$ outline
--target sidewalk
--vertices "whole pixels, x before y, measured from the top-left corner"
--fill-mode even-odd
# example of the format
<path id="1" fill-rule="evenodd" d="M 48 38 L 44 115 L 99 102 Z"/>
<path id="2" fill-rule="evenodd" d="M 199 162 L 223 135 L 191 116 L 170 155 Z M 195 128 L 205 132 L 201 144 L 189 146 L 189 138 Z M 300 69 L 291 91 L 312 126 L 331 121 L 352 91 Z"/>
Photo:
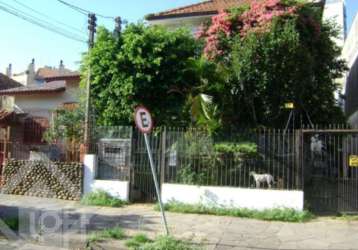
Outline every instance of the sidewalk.
<path id="1" fill-rule="evenodd" d="M 344 221 L 324 218 L 308 223 L 296 223 L 266 222 L 254 220 L 229 217 L 224 217 L 167 213 L 168 221 L 171 233 L 180 238 L 191 240 L 198 243 L 202 243 L 205 249 L 225 250 L 258 249 L 335 249 L 339 250 L 358 249 L 358 221 Z M 102 229 L 119 225 L 130 235 L 139 232 L 143 232 L 153 237 L 163 232 L 159 213 L 154 211 L 152 205 L 133 205 L 122 208 L 103 208 L 82 206 L 77 202 L 73 202 L 40 198 L 17 196 L 0 195 L 0 215 L 15 215 L 19 209 L 28 213 L 46 213 L 55 212 L 70 218 L 75 221 L 81 217 L 89 220 L 89 224 L 81 227 L 82 232 L 75 233 L 70 230 L 63 230 L 62 235 L 58 233 L 49 236 L 44 244 L 48 242 L 52 245 L 65 235 L 72 242 L 68 248 L 77 249 L 85 246 L 85 232 Z M 117 242 L 106 242 L 102 249 L 120 249 Z"/>

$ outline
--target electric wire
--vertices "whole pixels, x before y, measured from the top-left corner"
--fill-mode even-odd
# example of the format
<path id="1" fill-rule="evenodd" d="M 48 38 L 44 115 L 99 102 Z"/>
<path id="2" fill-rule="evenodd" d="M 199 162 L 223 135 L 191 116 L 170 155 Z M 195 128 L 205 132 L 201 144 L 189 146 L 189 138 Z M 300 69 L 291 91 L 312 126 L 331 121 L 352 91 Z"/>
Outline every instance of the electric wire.
<path id="1" fill-rule="evenodd" d="M 90 14 L 94 14 L 99 17 L 107 19 L 115 19 L 115 17 L 111 16 L 101 15 L 103 14 L 96 13 L 92 11 L 87 10 L 72 4 L 62 0 L 56 0 L 61 3 L 65 5 L 82 14 L 86 15 Z"/>
<path id="2" fill-rule="evenodd" d="M 14 2 L 23 7 L 37 14 L 46 18 L 50 19 L 60 25 L 62 25 L 74 31 L 78 32 L 78 33 L 83 35 L 84 33 L 84 31 L 80 29 L 67 24 L 58 20 L 57 20 L 50 16 L 35 9 L 25 4 L 20 1 L 16 0 L 13 0 Z"/>
<path id="3" fill-rule="evenodd" d="M 0 2 L 0 10 L 19 18 L 24 20 L 34 25 L 36 25 L 51 32 L 56 33 L 65 37 L 79 42 L 86 43 L 87 43 L 87 41 L 79 36 L 73 33 L 69 32 L 62 28 L 54 25 L 50 23 L 33 16 L 12 6 L 1 1 Z"/>

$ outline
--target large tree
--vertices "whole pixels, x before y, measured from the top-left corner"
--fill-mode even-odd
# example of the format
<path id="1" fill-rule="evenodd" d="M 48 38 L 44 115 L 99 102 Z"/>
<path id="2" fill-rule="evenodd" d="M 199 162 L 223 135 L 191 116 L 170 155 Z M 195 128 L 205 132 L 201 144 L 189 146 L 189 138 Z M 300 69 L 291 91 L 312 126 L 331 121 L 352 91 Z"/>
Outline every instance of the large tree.
<path id="1" fill-rule="evenodd" d="M 339 59 L 340 51 L 332 39 L 336 36 L 336 29 L 330 24 L 322 21 L 322 9 L 320 5 L 291 0 L 265 0 L 254 1 L 249 5 L 236 9 L 222 12 L 213 18 L 209 26 L 203 28 L 198 36 L 205 41 L 204 53 L 207 59 L 217 63 L 219 67 L 226 75 L 224 92 L 217 93 L 215 100 L 220 107 L 223 124 L 228 126 L 267 125 L 265 126 L 283 127 L 288 118 L 288 110 L 284 109 L 285 103 L 292 102 L 296 105 L 296 112 L 305 124 L 311 119 L 314 123 L 343 122 L 343 116 L 335 101 L 334 94 L 338 87 L 334 80 L 340 77 L 345 68 L 345 63 Z M 297 123 L 301 122 L 300 118 L 296 119 Z"/>
<path id="2" fill-rule="evenodd" d="M 85 58 L 82 70 L 84 77 L 89 64 L 93 75 L 91 89 L 93 104 L 97 117 L 97 122 L 101 125 L 109 125 L 132 124 L 134 106 L 141 104 L 146 106 L 151 110 L 157 125 L 186 125 L 191 120 L 185 106 L 188 94 L 197 82 L 195 74 L 190 66 L 197 55 L 200 51 L 195 40 L 188 31 L 182 30 L 168 31 L 164 27 L 154 26 L 148 27 L 142 24 L 131 24 L 120 34 L 114 34 L 103 28 L 99 28 L 95 46 Z"/>

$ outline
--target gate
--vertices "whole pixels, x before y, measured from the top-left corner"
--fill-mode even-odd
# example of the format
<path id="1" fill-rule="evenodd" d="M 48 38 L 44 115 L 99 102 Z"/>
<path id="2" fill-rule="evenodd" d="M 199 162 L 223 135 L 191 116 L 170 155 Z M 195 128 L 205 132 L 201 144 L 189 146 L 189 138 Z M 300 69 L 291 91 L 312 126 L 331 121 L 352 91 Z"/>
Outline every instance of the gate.
<path id="1" fill-rule="evenodd" d="M 133 133 L 132 144 L 132 163 L 130 187 L 130 198 L 132 201 L 147 202 L 155 202 L 157 198 L 156 197 L 156 192 L 152 174 L 150 166 L 149 159 L 147 151 L 143 134 L 139 130 L 135 129 Z M 163 160 L 165 157 L 165 139 L 166 137 L 165 132 L 158 128 L 148 135 L 150 145 L 153 157 L 154 165 L 156 168 L 157 175 L 158 180 L 161 180 L 161 169 L 164 164 Z M 160 185 L 163 181 L 159 181 Z"/>
<path id="2" fill-rule="evenodd" d="M 304 167 L 304 187 L 305 201 L 307 208 L 317 213 L 334 213 L 339 212 L 343 213 L 358 212 L 358 168 L 349 164 L 349 158 L 358 155 L 358 130 L 346 129 L 337 129 L 313 130 L 302 130 L 302 137 L 303 149 L 302 156 L 303 158 L 302 163 Z"/>

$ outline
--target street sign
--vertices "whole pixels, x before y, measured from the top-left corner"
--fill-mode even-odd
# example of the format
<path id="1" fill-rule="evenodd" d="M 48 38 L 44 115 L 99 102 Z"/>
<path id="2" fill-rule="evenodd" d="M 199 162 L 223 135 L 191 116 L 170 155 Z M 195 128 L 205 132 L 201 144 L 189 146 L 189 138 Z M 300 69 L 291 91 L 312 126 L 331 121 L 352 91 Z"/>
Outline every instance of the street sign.
<path id="1" fill-rule="evenodd" d="M 135 111 L 135 123 L 137 127 L 142 133 L 146 134 L 150 133 L 153 128 L 153 121 L 150 113 L 147 108 L 146 108 L 143 106 L 138 106 Z"/>
<path id="2" fill-rule="evenodd" d="M 295 107 L 294 108 L 294 103 L 290 102 L 289 103 L 285 103 L 284 107 L 285 105 L 285 109 L 294 109 Z"/>
<path id="3" fill-rule="evenodd" d="M 352 167 L 358 167 L 358 155 L 350 155 L 349 158 L 349 166 Z"/>
<path id="4" fill-rule="evenodd" d="M 135 122 L 138 129 L 143 133 L 147 150 L 150 165 L 152 173 L 156 191 L 157 196 L 161 212 L 162 218 L 162 222 L 167 235 L 169 235 L 169 232 L 165 215 L 164 207 L 162 203 L 159 185 L 157 178 L 156 168 L 155 168 L 152 154 L 148 137 L 148 134 L 152 131 L 153 127 L 153 121 L 150 113 L 146 107 L 142 106 L 138 106 L 135 111 Z"/>

